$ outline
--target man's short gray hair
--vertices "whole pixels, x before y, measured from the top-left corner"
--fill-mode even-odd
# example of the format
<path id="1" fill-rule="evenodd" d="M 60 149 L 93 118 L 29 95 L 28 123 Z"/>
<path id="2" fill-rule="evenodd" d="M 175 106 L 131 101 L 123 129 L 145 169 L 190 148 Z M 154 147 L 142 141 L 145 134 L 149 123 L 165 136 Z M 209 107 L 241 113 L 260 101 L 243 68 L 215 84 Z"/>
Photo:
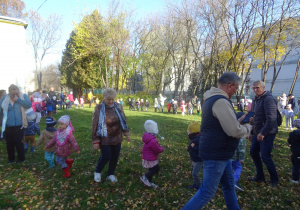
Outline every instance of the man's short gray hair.
<path id="1" fill-rule="evenodd" d="M 114 100 L 117 94 L 115 90 L 111 88 L 108 88 L 104 90 L 103 93 L 103 97 L 104 99 L 109 98 L 113 98 Z"/>
<path id="2" fill-rule="evenodd" d="M 226 72 L 222 74 L 218 81 L 218 84 L 223 85 L 233 83 L 231 84 L 236 84 L 240 83 L 241 79 L 240 78 L 236 73 L 232 72 Z"/>
<path id="3" fill-rule="evenodd" d="M 255 82 L 254 80 L 253 85 L 260 85 L 260 87 L 265 87 L 265 83 L 263 81 L 259 80 L 256 81 Z"/>

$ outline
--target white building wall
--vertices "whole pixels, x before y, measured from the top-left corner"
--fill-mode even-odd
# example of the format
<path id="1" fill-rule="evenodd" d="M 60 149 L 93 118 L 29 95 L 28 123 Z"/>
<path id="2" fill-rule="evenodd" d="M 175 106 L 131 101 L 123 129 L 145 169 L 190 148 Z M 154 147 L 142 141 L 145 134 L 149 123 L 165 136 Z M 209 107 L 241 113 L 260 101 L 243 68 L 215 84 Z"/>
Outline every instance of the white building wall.
<path id="1" fill-rule="evenodd" d="M 31 70 L 29 64 L 30 55 L 27 50 L 26 37 L 26 30 L 24 26 L 20 25 L 12 24 L 8 22 L 0 22 L 0 83 L 0 89 L 8 90 L 8 87 L 12 84 L 19 86 L 21 91 L 26 92 L 28 91 L 26 87 L 27 80 L 28 74 Z"/>

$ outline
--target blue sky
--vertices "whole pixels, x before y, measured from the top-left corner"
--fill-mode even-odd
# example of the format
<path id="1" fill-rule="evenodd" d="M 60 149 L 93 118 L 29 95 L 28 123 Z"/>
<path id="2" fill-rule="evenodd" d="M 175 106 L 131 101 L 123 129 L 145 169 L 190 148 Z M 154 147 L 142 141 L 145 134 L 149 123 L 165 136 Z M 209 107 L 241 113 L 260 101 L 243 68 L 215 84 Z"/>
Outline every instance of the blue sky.
<path id="1" fill-rule="evenodd" d="M 82 17 L 82 14 L 86 14 L 91 12 L 97 8 L 100 12 L 104 12 L 107 10 L 108 0 L 45 0 L 27 0 L 23 0 L 26 6 L 26 11 L 31 10 L 36 11 L 43 3 L 43 5 L 38 11 L 44 19 L 48 18 L 50 14 L 56 14 L 61 15 L 63 19 L 62 34 L 61 41 L 57 44 L 56 48 L 51 52 L 53 53 L 46 56 L 43 62 L 44 66 L 53 63 L 60 62 L 61 58 L 61 53 L 65 47 L 66 42 L 73 28 L 72 22 L 79 23 Z M 127 5 L 132 5 L 137 11 L 137 17 L 141 18 L 154 12 L 161 12 L 164 8 L 164 0 L 137 0 L 133 1 L 127 0 L 120 0 L 121 3 L 125 3 Z"/>

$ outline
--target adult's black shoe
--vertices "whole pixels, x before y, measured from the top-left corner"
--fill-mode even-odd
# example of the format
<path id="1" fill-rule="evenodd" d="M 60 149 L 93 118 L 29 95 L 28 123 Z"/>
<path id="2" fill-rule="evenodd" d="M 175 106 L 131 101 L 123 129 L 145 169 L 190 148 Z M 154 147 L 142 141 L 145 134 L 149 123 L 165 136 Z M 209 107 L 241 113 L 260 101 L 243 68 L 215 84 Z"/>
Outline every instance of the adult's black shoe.
<path id="1" fill-rule="evenodd" d="M 259 183 L 263 183 L 267 182 L 263 179 L 259 179 L 255 176 L 256 177 L 249 177 L 248 179 L 249 181 L 253 181 Z"/>
<path id="2" fill-rule="evenodd" d="M 277 187 L 278 186 L 278 182 L 271 182 L 271 186 L 273 187 Z"/>

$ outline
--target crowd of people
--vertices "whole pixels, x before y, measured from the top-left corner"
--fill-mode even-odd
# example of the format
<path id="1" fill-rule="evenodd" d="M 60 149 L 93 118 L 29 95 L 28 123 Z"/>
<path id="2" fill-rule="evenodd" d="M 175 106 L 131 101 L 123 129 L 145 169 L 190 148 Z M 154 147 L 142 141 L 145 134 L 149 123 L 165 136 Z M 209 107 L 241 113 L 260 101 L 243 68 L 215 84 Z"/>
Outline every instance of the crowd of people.
<path id="1" fill-rule="evenodd" d="M 221 182 L 225 202 L 228 209 L 240 209 L 235 189 L 244 191 L 239 182 L 246 151 L 246 137 L 251 141 L 250 154 L 256 169 L 255 175 L 247 180 L 259 183 L 266 183 L 266 177 L 263 170 L 263 162 L 269 173 L 271 186 L 276 187 L 280 182 L 272 155 L 274 140 L 278 131 L 279 122 L 278 113 L 286 115 L 286 127 L 293 130 L 286 141 L 291 145 L 292 175 L 292 183 L 299 183 L 300 157 L 300 119 L 294 120 L 294 116 L 300 111 L 296 100 L 291 94 L 288 101 L 284 93 L 277 104 L 271 93 L 265 90 L 265 83 L 261 81 L 255 81 L 252 86 L 255 96 L 252 104 L 246 108 L 255 114 L 246 123 L 247 115 L 244 106 L 237 114 L 230 99 L 239 87 L 240 79 L 235 73 L 227 72 L 218 79 L 218 87 L 213 87 L 204 94 L 202 110 L 202 122 L 191 122 L 187 128 L 188 142 L 186 149 L 190 155 L 191 161 L 193 183 L 188 188 L 197 190 L 195 194 L 182 209 L 200 209 L 208 203 L 214 196 Z M 30 98 L 21 92 L 17 86 L 11 85 L 8 89 L 8 94 L 4 91 L 0 90 L 1 134 L 1 138 L 5 138 L 9 163 L 22 163 L 25 159 L 25 153 L 29 151 L 35 153 L 35 146 L 44 145 L 45 159 L 52 169 L 55 165 L 54 160 L 61 168 L 63 172 L 63 177 L 71 178 L 70 169 L 75 160 L 68 158 L 73 151 L 80 155 L 80 150 L 73 133 L 74 129 L 69 115 L 64 115 L 56 122 L 52 115 L 57 111 L 55 106 L 60 105 L 61 110 L 66 105 L 71 109 L 73 104 L 78 107 L 79 101 L 73 97 L 72 92 L 68 95 L 64 92 L 60 97 L 60 101 L 65 102 L 59 104 L 53 88 L 48 92 L 35 91 Z M 123 99 L 116 99 L 117 94 L 114 89 L 108 88 L 103 91 L 103 101 L 96 105 L 92 118 L 92 145 L 95 150 L 101 149 L 101 154 L 97 162 L 94 173 L 94 182 L 101 182 L 103 178 L 103 170 L 108 164 L 107 179 L 113 183 L 118 181 L 115 173 L 120 154 L 123 135 L 130 143 L 130 134 L 129 129 L 123 108 Z M 158 189 L 158 185 L 154 184 L 153 177 L 160 171 L 159 160 L 159 154 L 165 150 L 159 143 L 157 139 L 159 132 L 157 123 L 153 120 L 145 119 L 144 127 L 145 131 L 142 137 L 143 145 L 141 166 L 148 170 L 140 178 L 143 184 Z M 148 100 L 138 99 L 131 98 L 129 105 L 130 110 L 139 109 L 147 111 L 149 104 Z M 163 112 L 165 97 L 160 94 L 154 101 L 154 109 Z M 187 105 L 188 113 L 192 114 L 195 107 L 200 111 L 198 107 L 199 101 L 196 96 Z M 167 107 L 168 111 L 176 114 L 175 100 L 169 100 Z M 46 129 L 41 132 L 38 125 L 42 116 L 46 118 Z M 93 102 L 93 95 L 90 91 L 88 98 L 91 106 Z M 184 114 L 186 106 L 182 100 L 180 108 Z M 35 134 L 39 135 L 39 140 L 35 143 Z M 198 174 L 202 171 L 202 180 Z M 15 156 L 15 149 L 17 153 L 17 160 Z M 59 126 L 55 128 L 58 121 Z M 80 104 L 84 103 L 80 99 Z"/>

